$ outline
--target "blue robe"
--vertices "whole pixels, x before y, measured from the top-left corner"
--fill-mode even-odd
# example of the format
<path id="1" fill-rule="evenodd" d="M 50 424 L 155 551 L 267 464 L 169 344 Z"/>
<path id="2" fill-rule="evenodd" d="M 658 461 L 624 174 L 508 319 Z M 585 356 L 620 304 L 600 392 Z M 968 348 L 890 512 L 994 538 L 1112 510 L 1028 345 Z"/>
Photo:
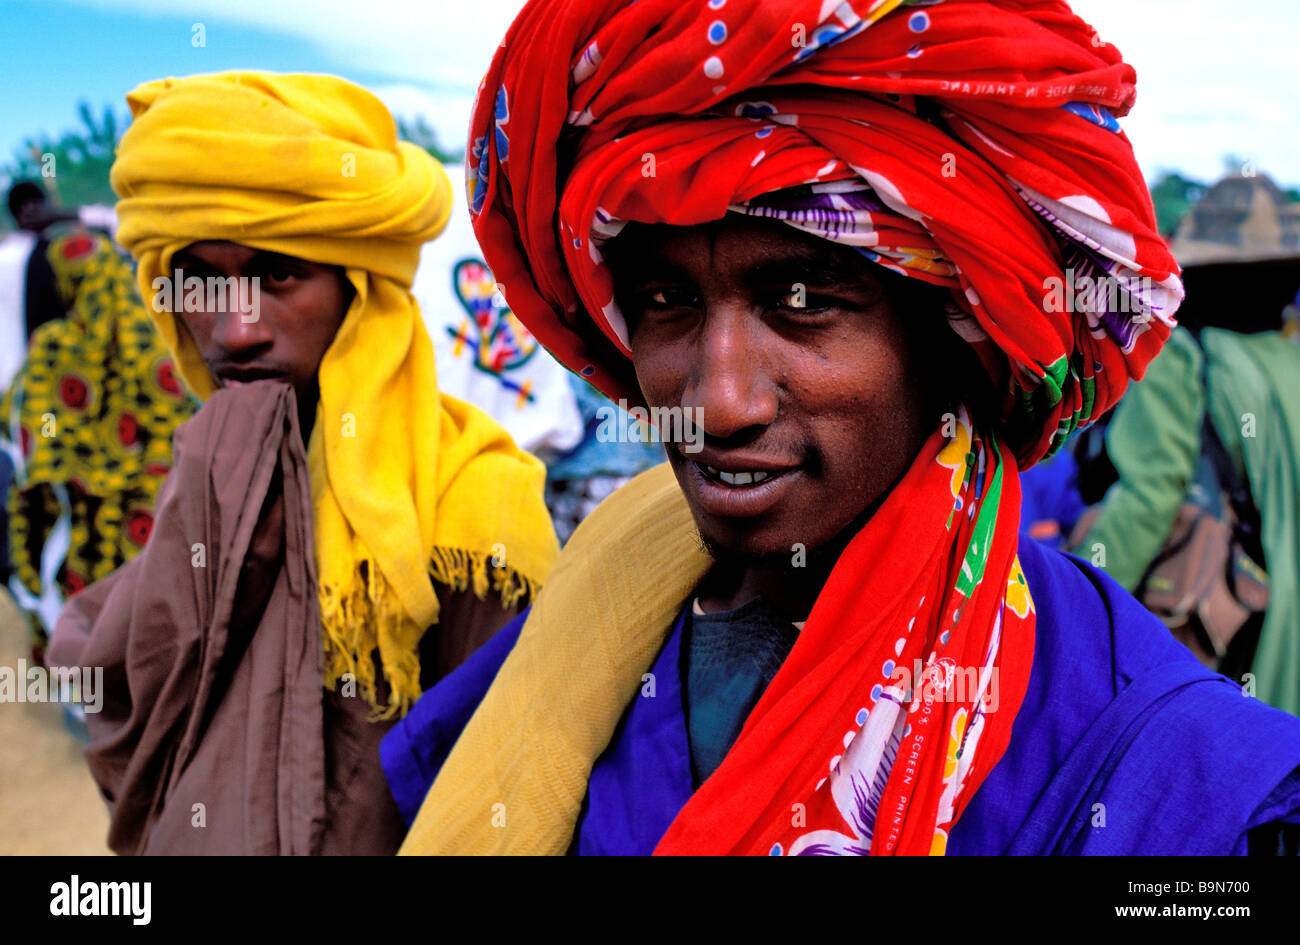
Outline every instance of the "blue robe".
<path id="1" fill-rule="evenodd" d="M 1081 560 L 1023 540 L 1019 556 L 1038 612 L 1034 660 L 1026 696 L 1014 723 L 1010 745 L 950 833 L 948 854 L 1241 854 L 1247 852 L 1247 833 L 1256 828 L 1276 832 L 1276 824 L 1300 824 L 1300 721 L 1243 693 L 1241 687 L 1201 666 L 1162 625 L 1105 574 Z M 573 847 L 579 854 L 649 854 L 693 792 L 680 666 L 684 610 L 653 667 L 657 686 L 655 698 L 635 698 L 593 771 Z M 380 755 L 400 810 L 410 823 L 438 771 L 516 641 L 527 615 L 522 615 L 426 694 L 384 741 Z"/>

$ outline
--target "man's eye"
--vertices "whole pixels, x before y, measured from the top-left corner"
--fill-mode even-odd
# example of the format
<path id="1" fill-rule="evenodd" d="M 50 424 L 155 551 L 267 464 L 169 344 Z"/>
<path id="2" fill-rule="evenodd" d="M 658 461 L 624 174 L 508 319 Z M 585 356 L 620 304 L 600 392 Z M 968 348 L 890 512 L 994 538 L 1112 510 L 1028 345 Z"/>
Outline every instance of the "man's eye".
<path id="1" fill-rule="evenodd" d="M 667 287 L 637 293 L 636 300 L 638 307 L 647 310 L 668 310 L 686 308 L 701 308 L 702 302 L 698 294 L 686 289 Z"/>
<path id="2" fill-rule="evenodd" d="M 805 290 L 795 290 L 784 294 L 776 299 L 776 307 L 787 310 L 813 313 L 836 307 L 840 304 L 838 300 L 824 296 L 807 293 Z"/>
<path id="3" fill-rule="evenodd" d="M 296 277 L 296 273 L 286 268 L 271 268 L 266 271 L 264 275 L 265 280 L 272 286 L 282 285 L 290 281 Z"/>

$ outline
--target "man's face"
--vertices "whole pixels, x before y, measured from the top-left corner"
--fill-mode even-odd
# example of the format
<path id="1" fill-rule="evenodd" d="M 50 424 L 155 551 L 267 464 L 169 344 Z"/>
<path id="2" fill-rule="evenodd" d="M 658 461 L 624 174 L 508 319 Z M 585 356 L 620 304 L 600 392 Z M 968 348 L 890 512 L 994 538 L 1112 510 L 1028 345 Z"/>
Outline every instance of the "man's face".
<path id="1" fill-rule="evenodd" d="M 21 203 L 13 215 L 18 228 L 40 234 L 50 223 L 48 202 L 42 198 L 33 198 Z"/>
<path id="2" fill-rule="evenodd" d="M 190 245 L 173 256 L 172 270 L 181 270 L 184 280 L 213 278 L 258 279 L 256 293 L 213 293 L 219 304 L 198 312 L 177 312 L 220 385 L 233 386 L 269 377 L 287 380 L 293 385 L 300 401 L 314 404 L 316 372 L 346 314 L 353 292 L 341 269 L 225 241 L 202 241 Z M 239 282 L 240 287 L 251 288 L 252 282 Z"/>
<path id="3" fill-rule="evenodd" d="M 782 223 L 729 216 L 720 222 L 690 227 L 630 225 L 608 250 L 619 305 L 628 319 L 634 368 L 649 407 L 680 407 L 703 423 L 704 441 L 699 453 L 669 443 L 668 455 L 701 534 L 717 553 L 788 564 L 800 545 L 810 553 L 831 543 L 885 494 L 908 467 L 937 420 L 913 332 L 904 331 L 903 318 L 920 314 L 897 311 L 876 268 L 855 251 L 799 232 Z"/>

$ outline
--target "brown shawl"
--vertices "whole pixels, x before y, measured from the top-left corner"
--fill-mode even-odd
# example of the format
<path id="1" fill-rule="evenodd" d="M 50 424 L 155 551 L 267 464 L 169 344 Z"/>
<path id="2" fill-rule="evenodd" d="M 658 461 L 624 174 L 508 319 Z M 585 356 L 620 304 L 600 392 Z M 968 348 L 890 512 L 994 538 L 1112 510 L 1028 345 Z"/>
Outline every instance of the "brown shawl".
<path id="1" fill-rule="evenodd" d="M 112 811 L 109 845 L 119 853 L 319 853 L 326 816 L 322 646 L 312 545 L 309 481 L 292 390 L 284 384 L 261 383 L 217 392 L 175 436 L 175 467 L 160 492 L 154 531 L 144 551 L 122 569 L 70 600 L 48 650 L 51 664 L 104 667 L 103 711 L 86 716 L 92 740 L 85 754 Z"/>

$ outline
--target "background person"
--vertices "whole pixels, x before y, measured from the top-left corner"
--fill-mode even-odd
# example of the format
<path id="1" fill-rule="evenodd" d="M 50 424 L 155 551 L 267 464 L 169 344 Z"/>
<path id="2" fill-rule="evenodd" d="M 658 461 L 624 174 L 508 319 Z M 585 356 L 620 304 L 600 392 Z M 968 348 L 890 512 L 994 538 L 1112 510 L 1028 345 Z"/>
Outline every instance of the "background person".
<path id="1" fill-rule="evenodd" d="M 1267 611 L 1247 616 L 1228 640 L 1211 639 L 1202 626 L 1201 601 L 1185 634 L 1197 651 L 1234 679 L 1250 671 L 1258 697 L 1293 714 L 1300 714 L 1300 343 L 1283 332 L 1283 312 L 1300 288 L 1300 210 L 1268 178 L 1233 175 L 1216 183 L 1182 221 L 1172 247 L 1185 268 L 1187 300 L 1169 344 L 1115 411 L 1105 431 L 1105 446 L 1115 480 L 1073 541 L 1074 552 L 1090 559 L 1104 548 L 1106 572 L 1127 589 L 1137 592 L 1169 537 L 1177 516 L 1195 485 L 1206 444 L 1206 412 L 1237 479 L 1249 493 L 1237 515 L 1247 523 L 1246 553 L 1268 573 Z M 1228 488 L 1213 476 L 1203 494 Z M 1248 580 L 1238 568 L 1226 580 Z"/>
<path id="2" fill-rule="evenodd" d="M 450 184 L 441 166 L 423 150 L 398 141 L 391 115 L 371 93 L 335 77 L 237 72 L 145 83 L 127 97 L 136 119 L 123 138 L 113 170 L 123 244 L 136 256 L 142 292 L 184 278 L 235 278 L 239 297 L 177 313 L 153 306 L 153 316 L 184 377 L 205 406 L 176 436 L 176 466 L 164 487 L 154 536 L 142 557 L 77 598 L 57 629 L 50 656 L 59 665 L 104 665 L 109 685 L 103 711 L 90 718 L 90 767 L 111 806 L 110 846 L 121 853 L 392 853 L 406 830 L 385 788 L 377 753 L 378 740 L 426 687 L 466 657 L 535 593 L 557 550 L 542 498 L 543 468 L 481 411 L 439 393 L 433 351 L 410 288 L 422 244 L 440 234 L 448 215 Z M 261 289 L 257 308 L 249 281 L 256 276 Z"/>
<path id="3" fill-rule="evenodd" d="M 104 236 L 87 230 L 56 236 L 48 245 L 48 260 L 62 314 L 34 331 L 24 365 L 0 402 L 0 430 L 18 464 L 12 490 L 8 491 L 9 545 L 15 571 L 10 587 L 33 624 L 33 651 L 41 653 L 64 601 L 135 557 L 149 540 L 157 491 L 171 467 L 171 436 L 196 408 L 176 374 L 173 362 L 142 304 L 132 269 Z"/>

